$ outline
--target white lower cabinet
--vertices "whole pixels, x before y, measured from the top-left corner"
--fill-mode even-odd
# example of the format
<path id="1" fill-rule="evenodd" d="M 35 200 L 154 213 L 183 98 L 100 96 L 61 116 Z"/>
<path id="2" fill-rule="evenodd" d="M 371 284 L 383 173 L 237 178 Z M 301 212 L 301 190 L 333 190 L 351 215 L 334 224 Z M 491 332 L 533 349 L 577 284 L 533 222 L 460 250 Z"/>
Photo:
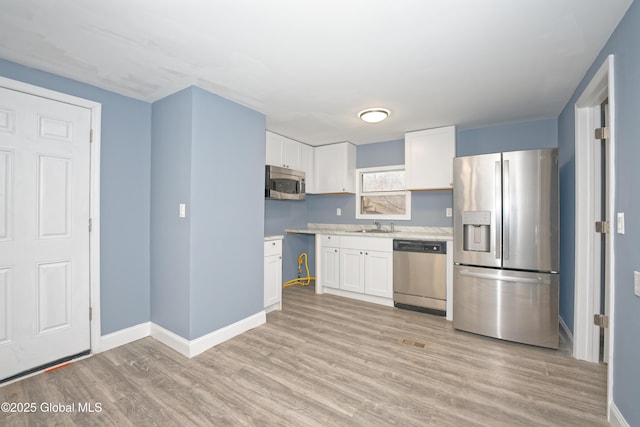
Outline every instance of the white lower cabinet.
<path id="1" fill-rule="evenodd" d="M 389 298 L 393 298 L 393 288 L 392 284 L 393 278 L 392 268 L 393 264 L 393 259 L 392 252 L 365 251 L 364 264 L 364 291 L 366 294 Z"/>
<path id="2" fill-rule="evenodd" d="M 264 241 L 264 307 L 266 312 L 274 310 L 281 310 L 282 306 L 282 240 Z"/>
<path id="3" fill-rule="evenodd" d="M 316 237 L 321 239 L 320 248 L 320 260 L 322 284 L 323 288 L 337 289 L 348 292 L 389 299 L 393 298 L 392 273 L 393 262 L 392 249 L 392 238 L 382 238 L 320 235 Z"/>
<path id="4" fill-rule="evenodd" d="M 340 288 L 347 291 L 364 293 L 364 253 L 362 250 L 352 249 L 341 249 L 340 264 L 341 269 L 340 282 Z"/>
<path id="5" fill-rule="evenodd" d="M 321 268 L 322 286 L 330 288 L 340 288 L 340 259 L 339 236 L 332 236 L 320 235 L 316 237 L 321 239 L 320 262 Z"/>

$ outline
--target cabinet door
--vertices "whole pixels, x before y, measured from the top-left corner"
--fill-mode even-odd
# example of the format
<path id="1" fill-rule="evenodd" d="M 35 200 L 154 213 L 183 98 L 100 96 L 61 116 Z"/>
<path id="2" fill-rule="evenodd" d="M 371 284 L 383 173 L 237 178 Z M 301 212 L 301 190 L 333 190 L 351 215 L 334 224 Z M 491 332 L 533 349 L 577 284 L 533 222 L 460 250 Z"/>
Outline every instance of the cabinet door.
<path id="1" fill-rule="evenodd" d="M 356 249 L 341 249 L 341 272 L 340 289 L 355 292 L 364 293 L 364 251 Z"/>
<path id="2" fill-rule="evenodd" d="M 274 133 L 267 131 L 266 134 L 266 153 L 265 164 L 268 165 L 282 166 L 282 137 Z"/>
<path id="3" fill-rule="evenodd" d="M 306 191 L 308 193 L 315 193 L 314 178 L 314 152 L 313 147 L 301 143 L 299 146 L 299 170 L 305 171 Z"/>
<path id="4" fill-rule="evenodd" d="M 352 143 L 345 142 L 341 143 L 315 147 L 314 152 L 314 184 L 316 193 L 355 193 L 355 181 L 356 147 Z"/>
<path id="5" fill-rule="evenodd" d="M 364 291 L 366 294 L 389 298 L 393 298 L 393 288 L 392 284 L 393 276 L 392 270 L 393 264 L 392 252 L 365 251 L 364 262 L 364 270 L 365 284 Z"/>
<path id="6" fill-rule="evenodd" d="M 456 139 L 454 126 L 411 132 L 405 133 L 405 176 L 407 189 L 414 190 L 437 189 L 449 189 L 453 187 L 453 159 L 455 155 L 455 143 Z"/>
<path id="7" fill-rule="evenodd" d="M 340 170 L 344 169 L 342 151 L 337 143 L 332 145 L 320 146 L 315 148 L 314 158 L 315 180 L 315 189 L 317 193 L 334 193 L 343 191 L 343 174 Z"/>
<path id="8" fill-rule="evenodd" d="M 282 262 L 280 255 L 272 255 L 264 257 L 264 307 L 268 308 L 281 302 Z"/>
<path id="9" fill-rule="evenodd" d="M 322 247 L 321 253 L 322 259 L 321 258 L 322 272 L 321 278 L 323 287 L 336 288 L 340 288 L 340 250 L 335 247 Z"/>
<path id="10" fill-rule="evenodd" d="M 301 169 L 300 165 L 299 154 L 299 145 L 301 144 L 296 141 L 289 139 L 285 137 L 281 137 L 282 139 L 282 163 L 283 167 L 297 170 Z"/>

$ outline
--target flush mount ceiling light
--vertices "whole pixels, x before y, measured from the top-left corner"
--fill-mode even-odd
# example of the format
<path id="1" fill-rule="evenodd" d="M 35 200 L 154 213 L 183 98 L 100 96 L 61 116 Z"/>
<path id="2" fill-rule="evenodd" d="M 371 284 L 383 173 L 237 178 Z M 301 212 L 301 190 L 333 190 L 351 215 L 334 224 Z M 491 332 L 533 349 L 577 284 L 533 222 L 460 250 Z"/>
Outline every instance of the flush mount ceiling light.
<path id="1" fill-rule="evenodd" d="M 368 123 L 377 123 L 382 121 L 386 119 L 390 115 L 390 111 L 388 109 L 380 108 L 368 108 L 358 113 L 358 117 L 364 121 Z"/>

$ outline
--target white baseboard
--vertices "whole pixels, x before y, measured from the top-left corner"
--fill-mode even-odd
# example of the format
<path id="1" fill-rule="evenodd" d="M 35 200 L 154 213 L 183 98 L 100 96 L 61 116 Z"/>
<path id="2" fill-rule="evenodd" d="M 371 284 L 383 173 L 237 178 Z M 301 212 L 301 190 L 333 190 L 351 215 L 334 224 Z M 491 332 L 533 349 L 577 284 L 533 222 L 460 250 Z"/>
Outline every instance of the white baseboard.
<path id="1" fill-rule="evenodd" d="M 203 336 L 190 341 L 152 322 L 147 322 L 102 336 L 100 340 L 100 349 L 92 349 L 93 353 L 103 352 L 129 343 L 145 337 L 150 336 L 189 358 L 193 357 L 227 340 L 265 323 L 266 321 L 266 314 L 264 310 L 251 316 Z"/>
<path id="2" fill-rule="evenodd" d="M 227 340 L 265 323 L 266 321 L 266 315 L 264 310 L 251 316 L 205 335 L 190 341 L 174 333 L 155 324 L 151 323 L 151 336 L 155 339 L 175 350 L 186 357 L 191 358 Z"/>
<path id="3" fill-rule="evenodd" d="M 617 407 L 614 402 L 611 402 L 609 409 L 609 422 L 612 427 L 630 427 L 630 425 L 625 419 Z"/>
<path id="4" fill-rule="evenodd" d="M 121 346 L 148 336 L 150 335 L 150 328 L 151 322 L 146 322 L 114 332 L 100 337 L 100 345 L 99 349 L 91 349 L 95 353 L 102 352 Z"/>

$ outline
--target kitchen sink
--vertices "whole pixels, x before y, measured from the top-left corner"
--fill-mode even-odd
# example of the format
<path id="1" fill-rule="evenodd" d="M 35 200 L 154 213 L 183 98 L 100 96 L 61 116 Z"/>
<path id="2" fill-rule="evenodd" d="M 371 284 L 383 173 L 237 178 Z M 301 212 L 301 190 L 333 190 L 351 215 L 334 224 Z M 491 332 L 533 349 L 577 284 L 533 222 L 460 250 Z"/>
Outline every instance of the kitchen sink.
<path id="1" fill-rule="evenodd" d="M 362 229 L 364 230 L 359 230 L 351 231 L 349 232 L 358 233 L 392 233 L 392 231 L 391 230 L 377 229 Z"/>

